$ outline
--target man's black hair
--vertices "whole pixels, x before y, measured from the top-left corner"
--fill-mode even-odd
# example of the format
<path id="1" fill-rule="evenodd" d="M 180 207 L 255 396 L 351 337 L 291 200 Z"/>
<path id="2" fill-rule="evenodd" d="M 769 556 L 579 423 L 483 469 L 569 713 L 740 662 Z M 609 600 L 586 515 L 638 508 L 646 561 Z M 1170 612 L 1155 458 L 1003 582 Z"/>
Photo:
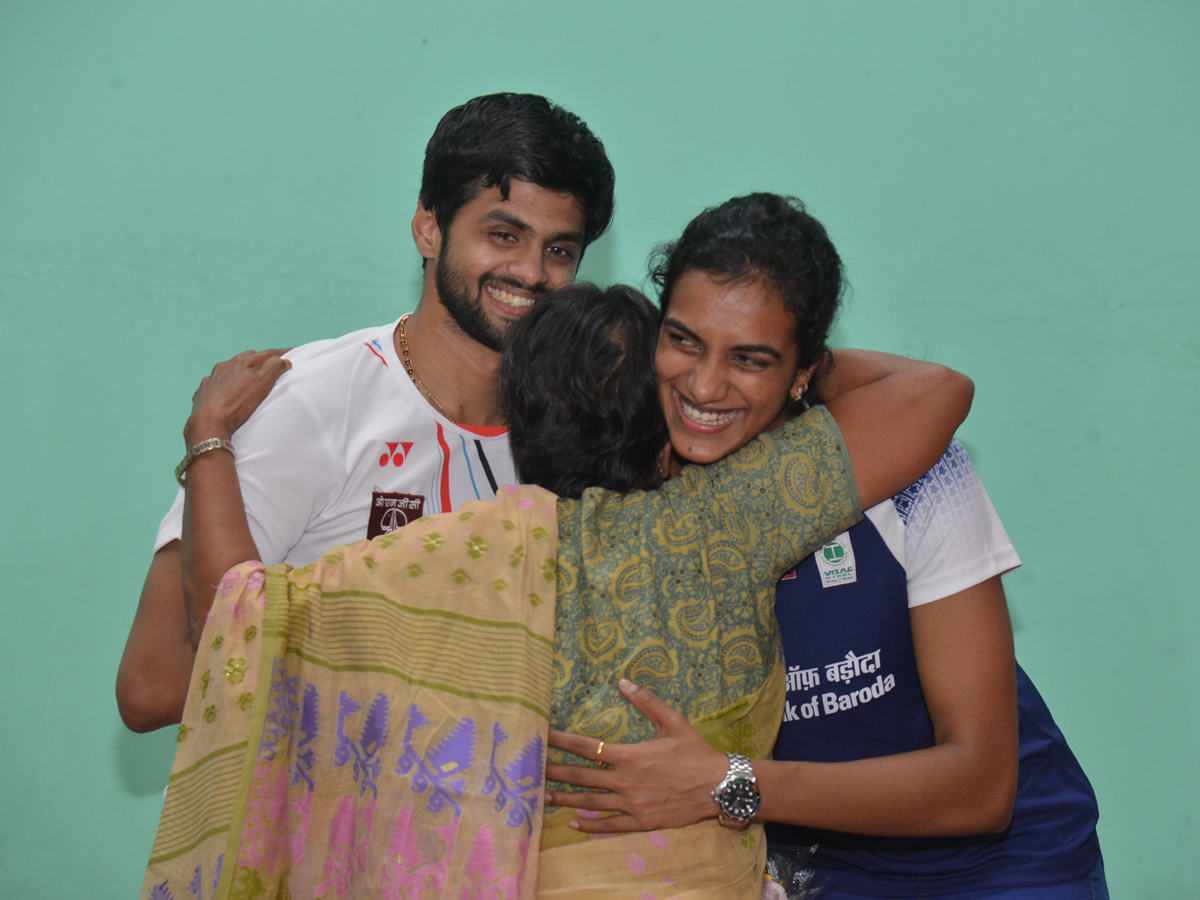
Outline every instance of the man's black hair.
<path id="1" fill-rule="evenodd" d="M 603 290 L 592 284 L 582 283 L 547 294 L 514 325 L 503 353 L 499 378 L 499 402 L 508 422 L 510 443 L 518 477 L 562 496 L 578 498 L 586 487 L 595 486 L 623 492 L 651 486 L 656 456 L 669 439 L 659 401 L 653 367 L 659 316 L 653 304 L 637 290 L 619 284 Z"/>
<path id="2" fill-rule="evenodd" d="M 504 199 L 508 198 L 512 178 L 521 178 L 547 190 L 570 193 L 580 202 L 585 215 L 584 248 L 608 228 L 614 209 L 614 172 L 602 144 L 578 116 L 536 94 L 499 93 L 475 98 L 445 113 L 427 145 L 419 197 L 426 210 L 433 211 L 440 229 L 445 232 L 461 207 L 487 188 L 498 187 Z"/>
<path id="3" fill-rule="evenodd" d="M 799 369 L 819 363 L 810 382 L 806 400 L 798 403 L 789 397 L 785 410 L 794 416 L 806 407 L 808 398 L 819 402 L 819 379 L 830 358 L 826 343 L 844 290 L 843 264 L 823 225 L 808 213 L 800 199 L 769 193 L 754 193 L 726 201 L 699 214 L 686 227 L 680 238 L 657 249 L 651 261 L 651 277 L 659 288 L 662 316 L 668 312 L 672 290 L 681 276 L 689 270 L 701 270 L 719 282 L 757 282 L 774 294 L 794 317 Z"/>

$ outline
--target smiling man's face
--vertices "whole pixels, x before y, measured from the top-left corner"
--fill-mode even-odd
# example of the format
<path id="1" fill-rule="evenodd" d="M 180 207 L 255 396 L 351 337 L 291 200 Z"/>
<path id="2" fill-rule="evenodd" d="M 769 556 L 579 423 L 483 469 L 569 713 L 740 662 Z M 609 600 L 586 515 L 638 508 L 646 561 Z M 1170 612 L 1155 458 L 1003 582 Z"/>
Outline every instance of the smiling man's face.
<path id="1" fill-rule="evenodd" d="M 520 179 L 512 179 L 507 200 L 496 187 L 486 189 L 460 208 L 445 232 L 439 232 L 435 274 L 439 298 L 458 326 L 472 339 L 498 352 L 510 328 L 545 292 L 569 285 L 574 279 L 583 247 L 584 210 L 574 195 L 551 191 Z"/>

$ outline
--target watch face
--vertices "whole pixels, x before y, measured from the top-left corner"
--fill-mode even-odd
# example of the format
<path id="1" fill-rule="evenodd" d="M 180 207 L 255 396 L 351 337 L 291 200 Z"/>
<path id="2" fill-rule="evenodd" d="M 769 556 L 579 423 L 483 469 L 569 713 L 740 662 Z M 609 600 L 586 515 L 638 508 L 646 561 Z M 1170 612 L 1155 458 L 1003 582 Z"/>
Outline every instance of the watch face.
<path id="1" fill-rule="evenodd" d="M 720 805 L 726 816 L 741 821 L 749 821 L 757 811 L 760 803 L 760 793 L 754 781 L 747 779 L 736 778 L 729 781 L 721 792 Z"/>

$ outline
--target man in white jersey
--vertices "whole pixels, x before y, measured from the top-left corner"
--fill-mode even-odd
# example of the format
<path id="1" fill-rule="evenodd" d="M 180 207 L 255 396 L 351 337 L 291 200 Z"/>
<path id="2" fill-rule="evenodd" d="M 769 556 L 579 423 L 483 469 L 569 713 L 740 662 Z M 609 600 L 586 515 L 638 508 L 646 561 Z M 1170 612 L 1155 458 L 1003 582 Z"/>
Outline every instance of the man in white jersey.
<path id="1" fill-rule="evenodd" d="M 383 534 L 425 514 L 447 511 L 471 499 L 492 497 L 498 485 L 516 482 L 495 391 L 501 344 L 510 326 L 547 291 L 572 283 L 585 247 L 606 230 L 612 215 L 614 175 L 602 144 L 579 118 L 537 95 L 499 94 L 476 98 L 444 115 L 427 147 L 412 234 L 425 266 L 422 294 L 414 312 L 392 323 L 296 348 L 287 355 L 293 365 L 264 403 L 230 440 L 238 457 L 238 475 L 253 537 L 266 563 L 308 564 L 327 548 Z M 194 654 L 193 636 L 204 623 L 190 622 L 185 597 L 214 588 L 199 584 L 179 548 L 184 512 L 182 489 L 162 525 L 117 679 L 118 706 L 127 727 L 145 732 L 179 721 Z M 226 451 L 216 436 L 188 448 L 189 454 Z M 264 356 L 248 356 L 245 365 L 260 365 Z"/>

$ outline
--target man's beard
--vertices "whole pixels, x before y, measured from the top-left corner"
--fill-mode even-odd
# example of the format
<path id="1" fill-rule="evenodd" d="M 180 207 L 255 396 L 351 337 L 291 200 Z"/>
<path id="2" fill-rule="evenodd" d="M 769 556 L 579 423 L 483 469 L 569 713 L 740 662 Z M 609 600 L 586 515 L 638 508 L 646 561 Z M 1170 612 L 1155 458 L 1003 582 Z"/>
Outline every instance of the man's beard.
<path id="1" fill-rule="evenodd" d="M 462 271 L 452 267 L 448 261 L 449 253 L 444 251 L 438 258 L 435 271 L 435 285 L 441 302 L 461 331 L 474 341 L 491 350 L 500 352 L 511 324 L 502 331 L 487 317 L 483 307 L 482 293 L 487 283 L 502 284 L 524 290 L 529 287 L 511 279 L 486 274 L 481 276 L 473 291 L 469 279 Z"/>

